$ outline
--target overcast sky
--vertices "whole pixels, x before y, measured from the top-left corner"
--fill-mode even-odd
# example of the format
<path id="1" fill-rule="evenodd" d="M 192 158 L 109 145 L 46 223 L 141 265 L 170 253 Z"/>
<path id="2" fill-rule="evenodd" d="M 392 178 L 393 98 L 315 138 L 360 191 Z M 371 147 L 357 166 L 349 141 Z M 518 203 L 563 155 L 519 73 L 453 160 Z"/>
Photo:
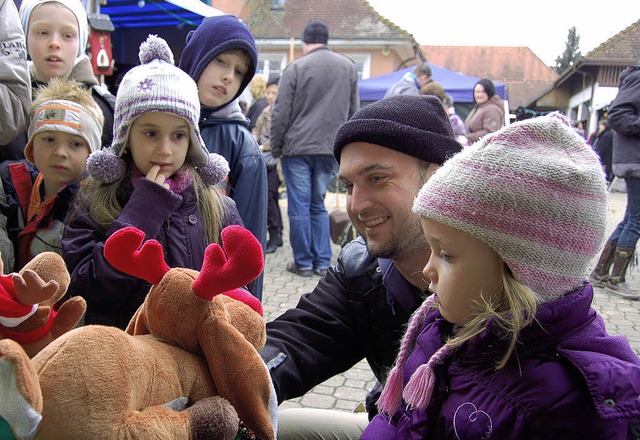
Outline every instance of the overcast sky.
<path id="1" fill-rule="evenodd" d="M 583 0 L 579 2 L 563 0 L 535 0 L 528 2 L 513 2 L 509 5 L 502 0 L 438 0 L 434 1 L 418 0 L 368 0 L 377 12 L 412 34 L 421 45 L 498 46 L 527 46 L 548 65 L 552 65 L 565 49 L 569 27 L 575 26 L 580 39 L 580 50 L 584 55 L 608 39 L 640 19 L 640 0 Z"/>

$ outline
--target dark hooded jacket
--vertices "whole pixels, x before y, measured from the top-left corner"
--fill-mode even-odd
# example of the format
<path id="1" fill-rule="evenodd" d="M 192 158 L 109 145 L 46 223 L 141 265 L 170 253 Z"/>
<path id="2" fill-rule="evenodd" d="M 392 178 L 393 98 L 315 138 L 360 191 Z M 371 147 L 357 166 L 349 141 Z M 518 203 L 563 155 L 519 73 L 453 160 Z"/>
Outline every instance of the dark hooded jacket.
<path id="1" fill-rule="evenodd" d="M 345 245 L 341 252 L 336 265 L 330 268 L 313 291 L 302 296 L 297 306 L 267 324 L 267 341 L 261 355 L 269 367 L 279 402 L 301 396 L 317 385 L 334 376 L 348 370 L 362 359 L 366 358 L 377 380 L 384 383 L 396 357 L 405 328 L 411 314 L 422 302 L 423 294 L 419 289 L 407 282 L 397 269 L 392 260 L 374 258 L 368 252 L 364 240 L 360 237 Z M 377 384 L 367 398 L 367 407 L 371 416 L 376 413 L 375 403 L 381 389 Z"/>
<path id="2" fill-rule="evenodd" d="M 640 62 L 636 65 L 628 68 L 621 73 L 619 83 L 619 89 L 616 97 L 611 104 L 608 115 L 609 126 L 614 131 L 613 148 L 613 171 L 616 176 L 626 178 L 640 178 Z"/>

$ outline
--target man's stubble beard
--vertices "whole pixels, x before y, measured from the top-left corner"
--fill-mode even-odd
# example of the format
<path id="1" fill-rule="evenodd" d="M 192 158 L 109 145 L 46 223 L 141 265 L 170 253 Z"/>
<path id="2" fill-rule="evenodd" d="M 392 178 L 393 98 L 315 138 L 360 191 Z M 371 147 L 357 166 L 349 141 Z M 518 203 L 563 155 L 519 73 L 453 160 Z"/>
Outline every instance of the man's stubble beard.
<path id="1" fill-rule="evenodd" d="M 421 249 L 430 249 L 424 235 L 420 221 L 418 216 L 412 213 L 415 218 L 407 221 L 407 227 L 403 229 L 401 235 L 395 230 L 390 239 L 383 243 L 369 243 L 365 234 L 361 234 L 367 244 L 367 248 L 369 252 L 373 257 L 378 258 L 399 259 L 405 256 L 410 255 Z"/>

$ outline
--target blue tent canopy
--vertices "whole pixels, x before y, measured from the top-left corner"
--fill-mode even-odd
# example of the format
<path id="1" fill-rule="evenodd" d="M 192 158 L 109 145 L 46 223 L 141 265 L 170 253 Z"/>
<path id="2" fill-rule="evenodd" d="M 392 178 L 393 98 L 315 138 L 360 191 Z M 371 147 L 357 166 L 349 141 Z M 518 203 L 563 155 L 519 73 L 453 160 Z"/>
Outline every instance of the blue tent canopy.
<path id="1" fill-rule="evenodd" d="M 127 28 L 144 28 L 167 27 L 198 26 L 202 21 L 203 17 L 222 14 L 222 12 L 198 0 L 107 0 L 106 4 L 100 7 L 100 12 L 109 16 L 116 29 Z"/>
<path id="2" fill-rule="evenodd" d="M 165 39 L 171 48 L 177 63 L 185 45 L 186 35 L 192 30 L 196 29 L 205 17 L 224 14 L 222 12 L 198 0 L 107 0 L 106 4 L 100 7 L 100 13 L 108 15 L 115 29 L 111 34 L 114 58 L 120 65 L 138 65 L 138 47 L 146 39 L 149 34 L 156 34 Z"/>
<path id="3" fill-rule="evenodd" d="M 473 103 L 473 90 L 474 86 L 480 78 L 466 75 L 435 65 L 431 63 L 427 63 L 431 68 L 433 73 L 432 77 L 434 81 L 440 83 L 448 95 L 452 97 L 456 103 Z M 383 98 L 385 93 L 389 87 L 401 79 L 405 74 L 414 70 L 415 66 L 413 66 L 387 74 L 359 81 L 359 92 L 361 101 L 375 101 Z M 494 82 L 496 92 L 502 99 L 507 99 L 507 92 L 504 84 L 499 82 Z"/>

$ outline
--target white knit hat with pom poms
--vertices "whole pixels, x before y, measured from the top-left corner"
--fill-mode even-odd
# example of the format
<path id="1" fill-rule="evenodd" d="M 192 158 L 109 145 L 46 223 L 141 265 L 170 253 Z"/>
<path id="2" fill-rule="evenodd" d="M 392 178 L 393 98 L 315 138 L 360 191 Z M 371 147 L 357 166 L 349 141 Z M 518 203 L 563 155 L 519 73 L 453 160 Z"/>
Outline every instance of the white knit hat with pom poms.
<path id="1" fill-rule="evenodd" d="M 125 175 L 126 165 L 121 158 L 127 146 L 130 128 L 136 118 L 148 112 L 163 112 L 178 116 L 186 120 L 190 127 L 190 143 L 187 157 L 207 184 L 217 184 L 227 176 L 229 169 L 227 161 L 219 154 L 209 154 L 201 137 L 198 125 L 200 114 L 200 105 L 197 86 L 190 76 L 174 65 L 174 57 L 166 41 L 156 35 L 149 35 L 146 41 L 141 44 L 139 51 L 140 65 L 133 68 L 124 76 L 117 92 L 114 116 L 114 139 L 111 147 L 96 152 L 90 155 L 87 162 L 87 169 L 90 175 L 97 180 L 107 183 L 113 183 Z"/>

